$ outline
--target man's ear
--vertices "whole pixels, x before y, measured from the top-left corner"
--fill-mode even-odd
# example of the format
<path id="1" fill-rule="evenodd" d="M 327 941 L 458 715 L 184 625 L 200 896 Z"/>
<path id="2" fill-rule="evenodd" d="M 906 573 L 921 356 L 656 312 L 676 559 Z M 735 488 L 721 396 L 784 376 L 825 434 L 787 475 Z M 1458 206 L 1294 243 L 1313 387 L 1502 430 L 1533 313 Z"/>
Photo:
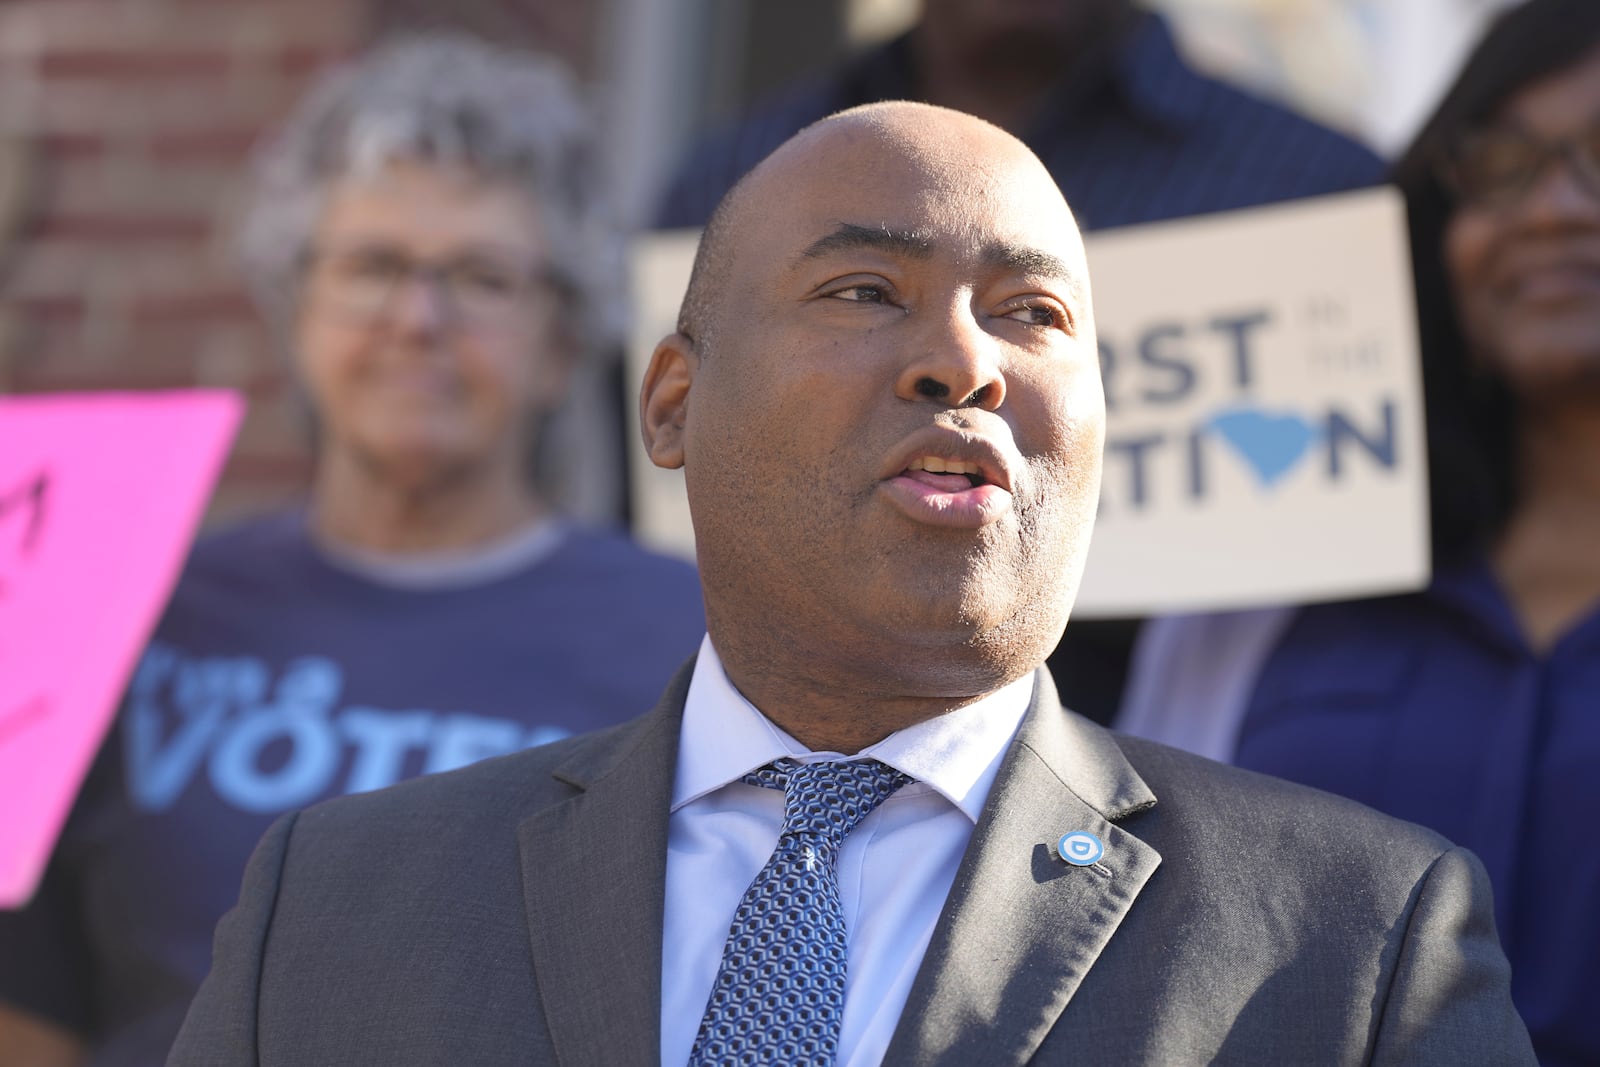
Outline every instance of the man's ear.
<path id="1" fill-rule="evenodd" d="M 680 332 L 666 337 L 657 345 L 645 374 L 640 395 L 640 424 L 645 449 L 654 465 L 668 469 L 682 468 L 685 456 L 685 429 L 690 391 L 699 358 L 689 337 Z"/>

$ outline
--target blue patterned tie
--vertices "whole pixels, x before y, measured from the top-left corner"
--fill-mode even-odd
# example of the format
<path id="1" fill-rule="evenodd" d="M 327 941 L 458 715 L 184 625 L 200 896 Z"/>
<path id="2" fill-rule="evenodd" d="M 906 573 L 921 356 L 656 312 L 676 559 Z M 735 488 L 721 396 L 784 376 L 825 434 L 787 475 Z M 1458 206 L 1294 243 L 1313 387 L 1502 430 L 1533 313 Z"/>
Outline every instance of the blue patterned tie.
<path id="1" fill-rule="evenodd" d="M 912 779 L 875 760 L 802 764 L 785 757 L 744 776 L 746 783 L 785 790 L 785 819 L 776 848 L 739 903 L 708 1004 L 690 1058 L 690 1067 L 792 1065 L 831 1067 L 836 1059 L 843 1011 L 847 958 L 847 938 L 836 872 L 837 857 L 844 837 L 886 798 Z"/>

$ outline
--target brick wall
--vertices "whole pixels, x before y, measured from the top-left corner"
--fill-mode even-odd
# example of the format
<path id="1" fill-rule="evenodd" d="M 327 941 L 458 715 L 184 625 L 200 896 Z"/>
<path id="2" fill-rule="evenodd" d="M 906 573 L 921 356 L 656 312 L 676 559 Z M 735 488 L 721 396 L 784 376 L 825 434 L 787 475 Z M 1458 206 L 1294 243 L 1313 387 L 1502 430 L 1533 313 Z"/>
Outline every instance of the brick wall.
<path id="1" fill-rule="evenodd" d="M 256 138 L 285 114 L 322 64 L 356 49 L 374 33 L 416 25 L 513 26 L 583 69 L 588 53 L 586 4 L 503 0 L 445 3 L 350 0 L 10 0 L 0 4 L 0 243 L 0 392 L 226 386 L 245 392 L 250 410 L 211 510 L 213 520 L 259 511 L 300 491 L 310 467 L 288 377 L 234 272 L 230 236 L 244 167 Z"/>

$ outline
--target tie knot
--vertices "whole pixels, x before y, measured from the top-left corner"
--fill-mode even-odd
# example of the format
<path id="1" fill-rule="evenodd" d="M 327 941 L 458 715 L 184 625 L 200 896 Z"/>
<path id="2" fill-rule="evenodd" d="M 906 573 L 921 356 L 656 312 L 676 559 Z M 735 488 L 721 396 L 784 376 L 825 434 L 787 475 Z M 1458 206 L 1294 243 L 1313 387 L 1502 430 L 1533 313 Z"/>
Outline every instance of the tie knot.
<path id="1" fill-rule="evenodd" d="M 828 838 L 836 845 L 884 800 L 913 779 L 876 760 L 862 760 L 803 764 L 788 758 L 781 758 L 743 777 L 745 782 L 769 788 L 782 788 L 785 794 L 785 816 L 782 834 L 811 833 Z"/>

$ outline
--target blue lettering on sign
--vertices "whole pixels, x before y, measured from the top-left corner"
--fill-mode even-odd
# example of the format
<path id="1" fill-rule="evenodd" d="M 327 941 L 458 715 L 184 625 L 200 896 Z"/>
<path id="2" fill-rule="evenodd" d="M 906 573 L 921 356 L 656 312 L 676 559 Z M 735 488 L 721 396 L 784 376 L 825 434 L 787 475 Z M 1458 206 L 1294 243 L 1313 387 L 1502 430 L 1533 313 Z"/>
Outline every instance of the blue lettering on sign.
<path id="1" fill-rule="evenodd" d="M 1178 323 L 1149 329 L 1140 339 L 1138 349 L 1141 362 L 1145 367 L 1161 372 L 1168 381 L 1165 387 L 1155 388 L 1145 387 L 1140 396 L 1145 403 L 1160 404 L 1177 402 L 1187 396 L 1195 388 L 1196 376 L 1192 363 L 1177 352 L 1171 343 L 1182 339 L 1185 333 L 1184 327 Z"/>
<path id="2" fill-rule="evenodd" d="M 1262 308 L 1229 315 L 1219 315 L 1197 325 L 1165 320 L 1147 325 L 1124 347 L 1101 335 L 1097 341 L 1107 411 L 1115 411 L 1129 398 L 1145 405 L 1172 405 L 1188 400 L 1199 384 L 1204 350 L 1224 346 L 1229 383 L 1240 391 L 1249 389 L 1255 381 L 1256 332 L 1271 323 L 1271 314 Z M 1139 388 L 1135 394 L 1123 381 L 1131 374 L 1137 374 Z M 1126 367 L 1121 355 L 1125 351 L 1135 352 L 1137 359 Z"/>
<path id="3" fill-rule="evenodd" d="M 1212 319 L 1209 325 L 1213 330 L 1226 335 L 1231 340 L 1234 372 L 1233 385 L 1241 390 L 1247 390 L 1253 382 L 1254 355 L 1251 345 L 1251 332 L 1271 322 L 1271 316 L 1265 309 L 1232 316 L 1219 316 Z"/>
<path id="4" fill-rule="evenodd" d="M 1113 454 L 1123 458 L 1128 478 L 1127 499 L 1132 509 L 1141 509 L 1146 502 L 1148 480 L 1146 462 L 1146 455 L 1149 450 L 1165 443 L 1166 437 L 1162 434 L 1153 434 L 1141 437 L 1108 439 L 1104 445 L 1108 467 Z"/>
<path id="5" fill-rule="evenodd" d="M 289 662 L 274 685 L 268 665 L 253 657 L 186 657 L 179 649 L 153 641 L 134 674 L 123 715 L 124 755 L 130 799 L 143 812 L 168 811 L 203 773 L 217 797 L 234 808 L 258 814 L 274 814 L 302 806 L 336 792 L 355 793 L 386 787 L 405 777 L 408 759 L 416 758 L 423 773 L 441 771 L 570 736 L 571 730 L 550 723 L 529 727 L 515 720 L 420 709 L 393 710 L 357 705 L 339 708 L 345 677 L 339 664 L 317 656 Z"/>
<path id="6" fill-rule="evenodd" d="M 1381 428 L 1371 435 L 1365 433 L 1342 411 L 1330 411 L 1327 418 L 1327 474 L 1330 479 L 1337 480 L 1344 474 L 1345 445 L 1354 441 L 1371 459 L 1386 468 L 1393 469 L 1397 463 L 1396 414 L 1393 399 L 1384 401 L 1380 409 Z"/>
<path id="7" fill-rule="evenodd" d="M 1107 412 L 1115 412 L 1126 406 L 1151 408 L 1193 403 L 1200 388 L 1234 394 L 1237 398 L 1197 418 L 1182 430 L 1143 427 L 1133 432 L 1109 433 L 1105 443 L 1103 515 L 1120 510 L 1138 512 L 1156 505 L 1160 493 L 1178 493 L 1186 504 L 1202 506 L 1213 488 L 1216 463 L 1233 463 L 1264 492 L 1273 492 L 1318 458 L 1322 477 L 1334 484 L 1361 471 L 1395 471 L 1401 464 L 1397 403 L 1393 397 L 1379 397 L 1370 411 L 1354 411 L 1336 404 L 1321 412 L 1266 408 L 1251 398 L 1274 313 L 1264 308 L 1248 308 L 1189 321 L 1161 320 L 1147 323 L 1132 335 L 1114 340 L 1103 333 L 1097 339 Z"/>
<path id="8" fill-rule="evenodd" d="M 1322 455 L 1321 472 L 1330 483 L 1337 483 L 1361 469 L 1395 471 L 1400 465 L 1397 404 L 1393 398 L 1382 398 L 1372 414 L 1361 418 L 1338 406 L 1318 415 L 1238 403 L 1204 416 L 1191 431 L 1178 435 L 1156 430 L 1105 440 L 1105 484 L 1111 499 L 1130 512 L 1152 506 L 1159 465 L 1181 464 L 1178 478 L 1186 501 L 1202 502 L 1208 493 L 1211 466 L 1217 444 L 1245 469 L 1265 492 L 1276 488 L 1315 456 Z"/>

